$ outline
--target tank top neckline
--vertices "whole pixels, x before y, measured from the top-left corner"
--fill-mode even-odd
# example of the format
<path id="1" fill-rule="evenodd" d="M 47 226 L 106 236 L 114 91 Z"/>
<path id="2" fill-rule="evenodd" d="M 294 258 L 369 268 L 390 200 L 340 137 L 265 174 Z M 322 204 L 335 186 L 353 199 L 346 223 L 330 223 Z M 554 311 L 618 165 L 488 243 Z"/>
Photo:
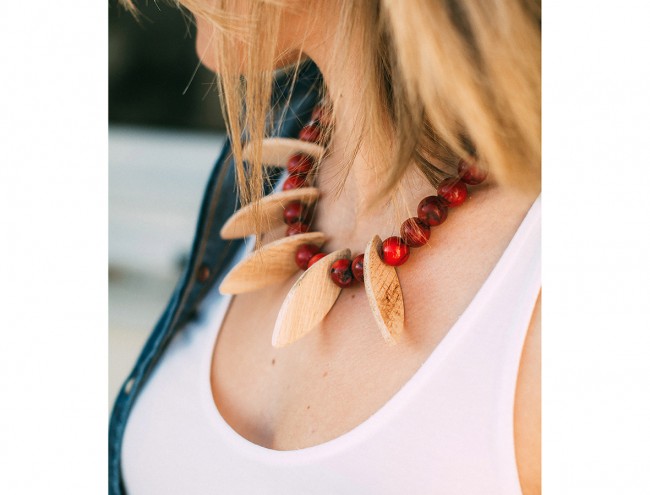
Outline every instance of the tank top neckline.
<path id="1" fill-rule="evenodd" d="M 242 453 L 256 459 L 271 463 L 290 464 L 306 463 L 327 456 L 356 443 L 361 442 L 381 426 L 385 420 L 398 412 L 404 402 L 418 391 L 420 384 L 435 371 L 472 327 L 471 322 L 480 315 L 477 304 L 500 280 L 511 254 L 517 251 L 525 240 L 529 229 L 534 227 L 540 215 L 541 194 L 532 204 L 503 253 L 475 295 L 456 321 L 418 369 L 397 392 L 365 420 L 343 434 L 319 444 L 299 449 L 289 450 L 278 450 L 262 446 L 251 441 L 239 434 L 222 416 L 215 402 L 211 386 L 211 370 L 212 358 L 223 323 L 233 297 L 232 295 L 220 295 L 215 313 L 218 322 L 208 340 L 211 344 L 203 357 L 202 368 L 201 398 L 208 421 L 225 440 Z M 233 265 L 252 250 L 254 243 L 246 241 L 233 261 Z"/>

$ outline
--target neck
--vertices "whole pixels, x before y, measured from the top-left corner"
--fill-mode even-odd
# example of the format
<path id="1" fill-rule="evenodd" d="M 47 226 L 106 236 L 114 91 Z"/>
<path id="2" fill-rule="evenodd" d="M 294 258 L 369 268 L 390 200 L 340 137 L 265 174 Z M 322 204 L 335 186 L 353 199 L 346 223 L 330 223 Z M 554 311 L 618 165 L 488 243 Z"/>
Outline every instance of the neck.
<path id="1" fill-rule="evenodd" d="M 377 233 L 383 238 L 399 234 L 400 225 L 406 218 L 416 215 L 416 206 L 422 198 L 435 193 L 435 189 L 413 165 L 397 185 L 393 197 L 372 204 L 378 193 L 384 185 L 384 178 L 377 171 L 371 150 L 363 136 L 356 138 L 363 109 L 358 82 L 360 74 L 353 72 L 363 66 L 354 62 L 360 59 L 356 43 L 352 42 L 346 51 L 349 57 L 345 74 L 341 73 L 340 64 L 336 64 L 331 58 L 335 51 L 326 42 L 305 47 L 306 54 L 320 67 L 329 96 L 335 105 L 335 123 L 329 146 L 328 156 L 323 160 L 318 172 L 317 184 L 321 192 L 315 229 L 327 233 L 329 249 L 348 247 L 354 251 L 362 251 L 369 240 Z"/>

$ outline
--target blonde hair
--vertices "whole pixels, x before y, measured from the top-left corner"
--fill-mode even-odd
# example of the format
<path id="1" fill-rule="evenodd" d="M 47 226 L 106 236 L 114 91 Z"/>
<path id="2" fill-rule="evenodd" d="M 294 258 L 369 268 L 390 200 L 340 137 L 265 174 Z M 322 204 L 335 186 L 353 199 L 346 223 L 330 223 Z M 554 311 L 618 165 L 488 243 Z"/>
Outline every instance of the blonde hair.
<path id="1" fill-rule="evenodd" d="M 460 158 L 477 158 L 489 166 L 491 174 L 500 182 L 536 190 L 540 187 L 541 142 L 541 7 L 537 0 L 333 0 L 309 2 L 310 15 L 318 19 L 315 9 L 337 10 L 339 19 L 332 47 L 339 74 L 356 74 L 363 112 L 355 126 L 356 134 L 351 136 L 347 160 L 350 164 L 362 137 L 376 152 L 385 182 L 376 199 L 392 191 L 410 165 L 414 162 L 435 187 L 447 175 Z M 212 24 L 219 39 L 214 45 L 219 74 L 220 95 L 237 171 L 237 180 L 242 204 L 257 200 L 263 194 L 264 176 L 261 160 L 261 140 L 270 132 L 267 123 L 274 70 L 288 55 L 277 51 L 282 15 L 288 7 L 286 0 L 255 0 L 247 2 L 236 0 L 174 0 Z M 350 36 L 357 36 L 363 49 L 358 66 L 352 72 L 345 54 Z M 252 151 L 246 166 L 243 162 L 241 136 L 245 128 Z M 334 119 L 337 113 L 337 100 L 333 97 Z M 121 0 L 131 6 L 131 0 Z"/>

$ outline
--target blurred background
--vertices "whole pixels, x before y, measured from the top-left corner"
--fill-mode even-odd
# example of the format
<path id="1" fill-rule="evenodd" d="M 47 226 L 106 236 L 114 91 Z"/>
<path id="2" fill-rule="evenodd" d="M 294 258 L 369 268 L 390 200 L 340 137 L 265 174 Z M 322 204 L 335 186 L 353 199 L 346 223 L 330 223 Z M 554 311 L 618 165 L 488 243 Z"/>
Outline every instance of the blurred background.
<path id="1" fill-rule="evenodd" d="M 188 256 L 204 186 L 225 137 L 225 130 L 212 74 L 199 65 L 194 46 L 194 28 L 186 15 L 176 8 L 161 2 L 142 0 L 136 3 L 142 15 L 137 21 L 114 0 L 109 0 L 109 364 L 109 403 L 111 407 L 121 384 L 133 365 L 144 342 L 164 308 Z"/>

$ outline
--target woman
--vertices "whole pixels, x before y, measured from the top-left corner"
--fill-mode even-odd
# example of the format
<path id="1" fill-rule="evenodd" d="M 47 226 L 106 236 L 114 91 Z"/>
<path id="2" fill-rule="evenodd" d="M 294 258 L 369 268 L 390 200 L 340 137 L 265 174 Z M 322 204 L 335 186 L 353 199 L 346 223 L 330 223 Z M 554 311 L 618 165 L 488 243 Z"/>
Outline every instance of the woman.
<path id="1" fill-rule="evenodd" d="M 539 4 L 525 1 L 411 1 L 221 2 L 181 1 L 196 16 L 197 51 L 203 63 L 219 75 L 231 139 L 218 162 L 207 189 L 189 267 L 118 398 L 111 421 L 111 491 L 136 493 L 540 493 L 540 326 L 539 305 L 540 29 Z M 249 255 L 252 246 L 219 238 L 228 233 L 226 220 L 234 211 L 234 174 L 242 204 L 259 205 L 263 192 L 313 184 L 320 194 L 311 214 L 298 213 L 281 226 L 250 205 L 259 249 L 279 243 L 291 247 L 290 258 L 308 243 L 293 245 L 286 229 L 326 234 L 299 262 L 303 270 L 278 283 L 268 284 L 268 257 L 244 274 L 235 265 Z M 265 175 L 263 164 L 278 141 L 261 141 L 265 136 L 298 137 L 304 141 L 289 141 L 292 152 L 306 153 L 315 142 L 327 151 L 313 159 L 291 156 L 290 173 Z M 295 295 L 305 277 L 322 272 L 337 283 L 333 298 Z M 399 265 L 390 297 L 377 298 L 377 273 L 393 276 L 388 264 Z M 471 184 L 468 199 L 458 201 L 459 176 Z M 374 264 L 368 242 L 377 234 L 383 241 Z M 243 284 L 257 288 L 231 297 L 218 293 Z M 300 325 L 320 311 L 327 314 L 314 325 Z M 350 258 L 365 252 L 358 274 Z M 326 285 L 334 288 L 329 278 L 316 281 L 316 292 Z M 299 323 L 285 320 L 287 314 L 297 315 Z"/>

